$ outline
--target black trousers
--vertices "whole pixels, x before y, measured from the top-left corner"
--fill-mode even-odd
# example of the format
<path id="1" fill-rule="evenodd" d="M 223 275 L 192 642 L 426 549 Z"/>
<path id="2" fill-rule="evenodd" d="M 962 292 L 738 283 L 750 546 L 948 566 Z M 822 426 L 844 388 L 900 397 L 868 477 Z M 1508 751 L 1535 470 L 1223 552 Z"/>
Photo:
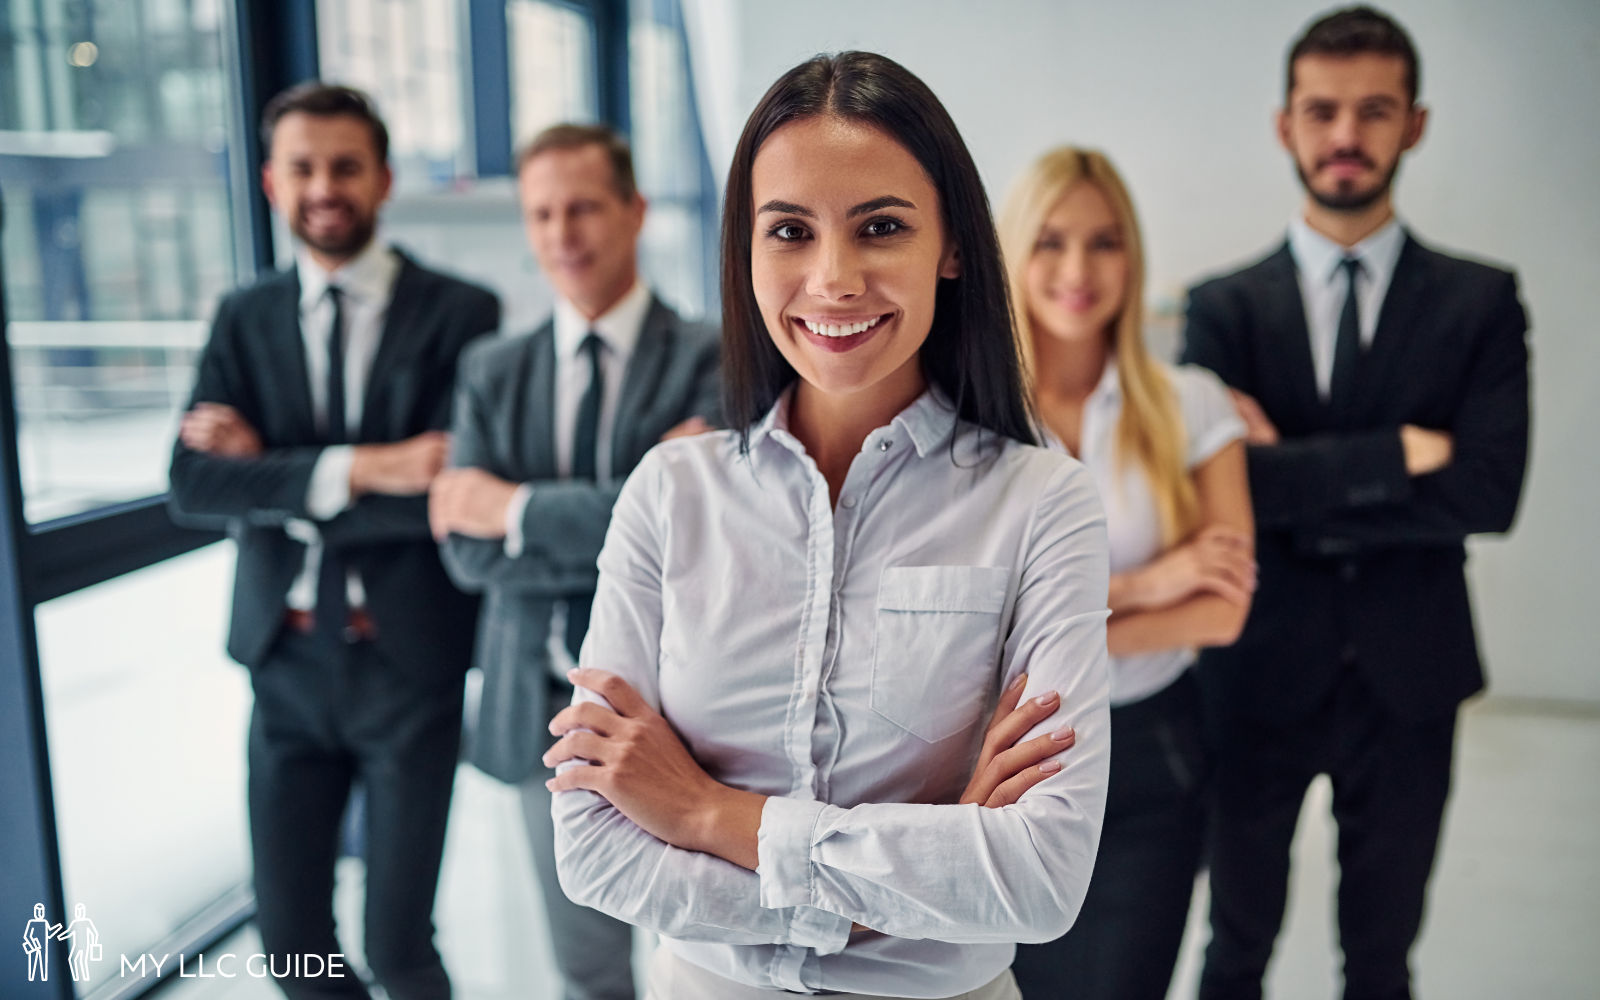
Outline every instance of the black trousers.
<path id="1" fill-rule="evenodd" d="M 1410 993 L 1409 954 L 1421 927 L 1425 897 L 1450 784 L 1456 712 L 1422 722 L 1394 719 L 1377 704 L 1354 671 L 1349 671 L 1314 717 L 1281 729 L 1233 721 L 1213 731 L 1217 766 L 1210 852 L 1211 930 L 1199 994 L 1202 1000 L 1260 1000 L 1262 980 L 1284 913 L 1290 863 L 1290 847 L 1306 790 L 1318 773 L 1330 775 L 1338 834 L 1337 926 L 1344 957 L 1344 1000 L 1408 1000 Z"/>
<path id="2" fill-rule="evenodd" d="M 1049 944 L 1019 946 L 1013 969 L 1025 1000 L 1157 1000 L 1165 998 L 1182 939 L 1203 843 L 1207 765 L 1198 688 L 1191 670 L 1156 695 L 1111 710 L 1112 755 L 1106 815 L 1092 879 L 1078 919 L 1066 935 Z"/>
<path id="3" fill-rule="evenodd" d="M 364 788 L 366 810 L 364 951 L 372 974 L 394 1000 L 441 1000 L 450 996 L 450 984 L 433 941 L 432 912 L 460 738 L 463 678 L 458 671 L 440 677 L 437 665 L 400 664 L 380 654 L 374 644 L 285 629 L 262 664 L 252 672 L 255 702 L 250 728 L 248 793 L 258 924 L 265 954 L 276 957 L 275 969 L 290 969 L 289 956 L 329 956 L 343 952 L 335 935 L 332 896 L 341 822 L 355 782 Z M 291 998 L 367 998 L 367 989 L 347 964 L 343 977 L 290 975 L 277 980 Z"/>

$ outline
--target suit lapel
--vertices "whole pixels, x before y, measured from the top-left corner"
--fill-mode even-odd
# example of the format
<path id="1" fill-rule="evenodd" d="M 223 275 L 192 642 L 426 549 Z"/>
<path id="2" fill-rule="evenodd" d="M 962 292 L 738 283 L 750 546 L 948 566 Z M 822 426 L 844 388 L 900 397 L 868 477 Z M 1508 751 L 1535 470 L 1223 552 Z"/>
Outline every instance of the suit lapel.
<path id="1" fill-rule="evenodd" d="M 1275 345 L 1275 354 L 1281 365 L 1271 366 L 1282 372 L 1288 384 L 1280 397 L 1290 399 L 1300 411 L 1298 416 L 1307 424 L 1320 422 L 1322 406 L 1317 386 L 1311 351 L 1304 301 L 1301 294 L 1297 269 L 1289 246 L 1286 241 L 1278 252 L 1268 259 L 1267 278 L 1267 320 L 1272 325 L 1268 340 Z M 1261 395 L 1269 395 L 1263 388 Z"/>
<path id="2" fill-rule="evenodd" d="M 637 441 L 644 412 L 654 398 L 666 367 L 673 340 L 672 314 L 658 299 L 652 298 L 651 306 L 625 371 L 617 407 L 613 433 L 611 466 L 613 470 L 630 468 L 650 442 Z"/>
<path id="3" fill-rule="evenodd" d="M 534 335 L 530 345 L 529 396 L 530 403 L 525 410 L 525 427 L 512 429 L 513 433 L 521 433 L 526 441 L 526 459 L 534 479 L 557 478 L 557 468 L 554 437 L 555 374 L 556 362 L 553 320 L 545 323 Z"/>
<path id="4" fill-rule="evenodd" d="M 1352 412 L 1363 415 L 1372 414 L 1376 402 L 1388 397 L 1384 380 L 1397 369 L 1397 358 L 1404 349 L 1408 331 L 1417 329 L 1416 314 L 1425 297 L 1426 275 L 1422 248 L 1408 234 L 1396 263 L 1393 275 L 1381 306 L 1372 344 L 1362 356 L 1357 367 L 1356 390 Z"/>
<path id="5" fill-rule="evenodd" d="M 393 391 L 396 374 L 405 368 L 408 359 L 416 353 L 418 345 L 415 329 L 422 312 L 424 290 L 422 270 L 404 254 L 395 250 L 400 263 L 376 352 L 366 382 L 358 441 L 373 441 L 387 438 L 388 414 L 384 405 L 385 397 Z"/>
<path id="6" fill-rule="evenodd" d="M 300 286 L 297 269 L 291 267 L 273 289 L 265 318 L 269 335 L 268 343 L 280 344 L 280 349 L 268 352 L 268 357 L 277 370 L 269 382 L 282 387 L 282 402 L 287 407 L 286 416 L 296 440 L 310 441 L 316 439 L 317 432 L 310 387 L 304 334 L 302 330 L 299 304 Z"/>

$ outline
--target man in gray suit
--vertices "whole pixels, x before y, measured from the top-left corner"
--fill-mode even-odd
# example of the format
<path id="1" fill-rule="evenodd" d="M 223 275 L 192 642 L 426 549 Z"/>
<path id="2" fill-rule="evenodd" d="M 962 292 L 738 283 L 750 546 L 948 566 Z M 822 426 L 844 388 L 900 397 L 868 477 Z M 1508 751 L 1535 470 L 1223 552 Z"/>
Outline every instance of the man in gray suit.
<path id="1" fill-rule="evenodd" d="M 429 512 L 449 573 L 462 588 L 485 593 L 476 656 L 485 684 L 469 756 L 479 769 L 519 786 L 567 1000 L 629 1000 L 634 994 L 630 963 L 631 927 L 565 899 L 555 873 L 547 768 L 542 765 L 550 718 L 570 702 L 572 689 L 565 679 L 586 631 L 597 574 L 596 559 L 622 482 L 648 449 L 663 438 L 707 429 L 718 408 L 718 345 L 715 330 L 683 321 L 640 282 L 635 255 L 647 205 L 636 189 L 629 148 L 614 132 L 594 126 L 557 125 L 539 134 L 518 157 L 519 196 L 530 243 L 558 298 L 553 317 L 530 335 L 484 342 L 462 357 L 456 394 L 452 464 L 434 481 Z"/>

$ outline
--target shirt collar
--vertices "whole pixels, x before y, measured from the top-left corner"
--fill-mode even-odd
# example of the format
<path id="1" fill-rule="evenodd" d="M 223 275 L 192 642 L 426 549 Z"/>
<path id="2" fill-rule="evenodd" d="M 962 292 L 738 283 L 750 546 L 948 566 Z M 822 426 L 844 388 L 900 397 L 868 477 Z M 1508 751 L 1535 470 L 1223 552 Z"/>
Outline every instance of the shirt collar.
<path id="1" fill-rule="evenodd" d="M 632 287 L 606 312 L 592 321 L 585 318 L 572 303 L 563 298 L 557 300 L 554 312 L 554 336 L 558 358 L 576 357 L 585 337 L 591 331 L 597 334 L 610 350 L 622 356 L 630 355 L 638 340 L 652 303 L 652 295 L 644 283 L 636 280 Z"/>
<path id="2" fill-rule="evenodd" d="M 322 299 L 330 285 L 336 285 L 344 293 L 364 301 L 383 302 L 388 300 L 400 267 L 400 261 L 392 249 L 374 240 L 365 248 L 332 272 L 326 271 L 313 260 L 303 247 L 296 252 L 296 265 L 300 288 L 300 305 L 302 309 L 311 309 Z"/>
<path id="3" fill-rule="evenodd" d="M 1332 282 L 1347 254 L 1360 260 L 1368 278 L 1386 278 L 1392 274 L 1404 243 L 1405 231 L 1398 218 L 1394 218 L 1352 247 L 1346 248 L 1313 229 L 1298 215 L 1290 221 L 1288 238 L 1292 255 L 1301 272 L 1323 283 Z"/>
<path id="4" fill-rule="evenodd" d="M 1116 356 L 1108 353 L 1101 377 L 1087 399 L 1085 405 L 1097 405 L 1109 402 L 1114 402 L 1120 399 L 1121 386 Z"/>
<path id="5" fill-rule="evenodd" d="M 924 457 L 944 444 L 953 432 L 957 421 L 957 412 L 942 391 L 930 385 L 907 407 L 894 417 L 889 426 L 900 429 L 910 440 L 919 457 Z M 781 394 L 767 414 L 751 428 L 749 439 L 753 448 L 776 431 L 782 431 L 785 439 L 795 441 L 788 429 L 788 416 L 795 385 L 791 384 Z M 868 438 L 881 433 L 875 430 Z"/>

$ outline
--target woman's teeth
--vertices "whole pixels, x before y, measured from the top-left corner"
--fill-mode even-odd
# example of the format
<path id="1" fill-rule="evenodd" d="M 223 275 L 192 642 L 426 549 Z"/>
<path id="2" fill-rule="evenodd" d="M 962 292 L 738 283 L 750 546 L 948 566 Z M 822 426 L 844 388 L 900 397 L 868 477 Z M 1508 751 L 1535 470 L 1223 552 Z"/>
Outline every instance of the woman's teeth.
<path id="1" fill-rule="evenodd" d="M 841 325 L 817 323 L 809 320 L 802 320 L 807 329 L 814 334 L 834 338 L 851 336 L 865 331 L 877 325 L 883 317 L 873 319 L 856 323 Z"/>

